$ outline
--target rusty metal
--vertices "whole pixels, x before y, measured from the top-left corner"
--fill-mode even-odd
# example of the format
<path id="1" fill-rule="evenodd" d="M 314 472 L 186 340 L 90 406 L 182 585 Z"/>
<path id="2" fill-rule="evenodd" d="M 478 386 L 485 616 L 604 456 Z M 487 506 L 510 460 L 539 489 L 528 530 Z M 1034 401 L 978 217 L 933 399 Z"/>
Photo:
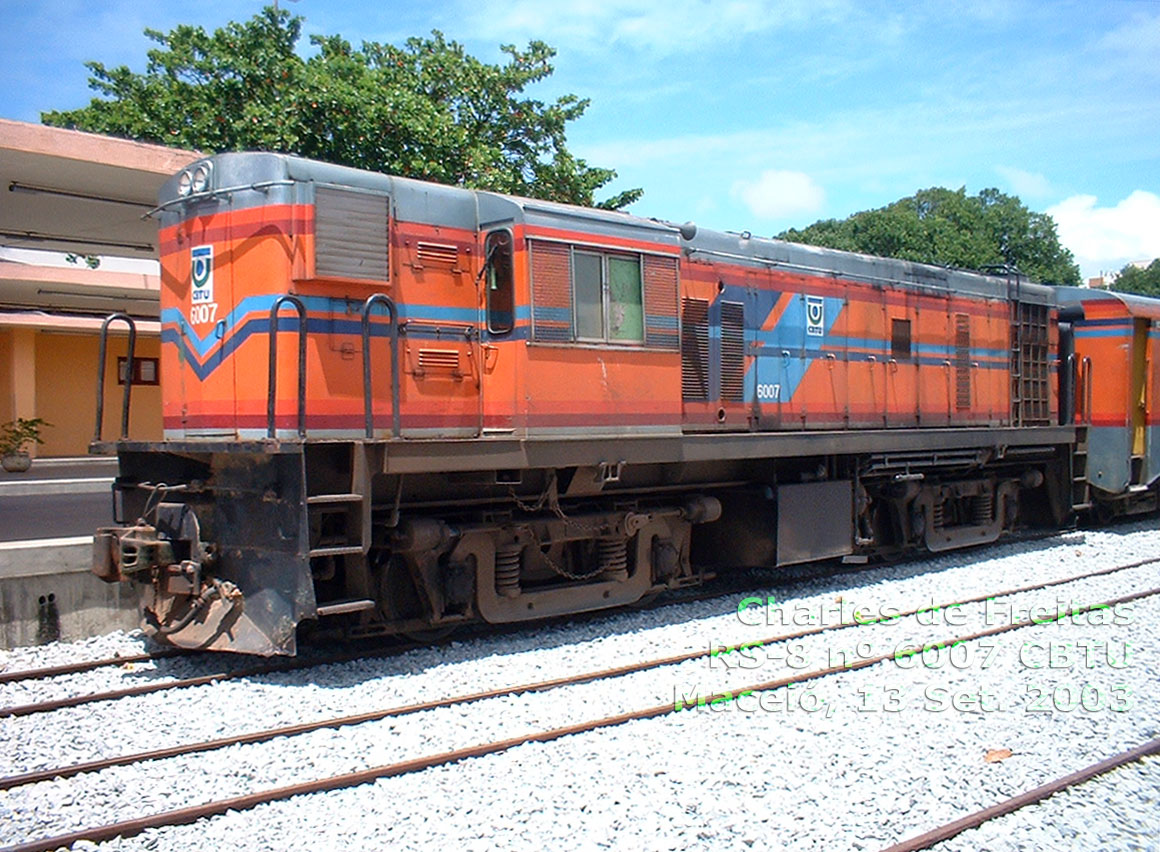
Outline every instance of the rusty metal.
<path id="1" fill-rule="evenodd" d="M 159 659 L 178 656 L 187 656 L 197 653 L 184 649 L 166 649 L 156 652 L 122 656 L 49 667 L 4 672 L 0 672 L 0 684 L 19 681 L 28 681 L 84 672 L 106 667 L 149 662 Z"/>
<path id="2" fill-rule="evenodd" d="M 1054 780 L 1044 785 L 1017 795 L 997 804 L 887 848 L 883 852 L 917 852 L 953 837 L 966 830 L 978 827 L 988 821 L 1036 803 L 1066 789 L 1086 782 L 1098 776 L 1149 756 L 1160 754 L 1160 737 L 1146 743 Z"/>
<path id="3" fill-rule="evenodd" d="M 107 349 L 108 327 L 114 321 L 124 321 L 127 325 L 129 334 L 123 397 L 123 404 L 120 436 L 122 440 L 127 439 L 136 337 L 136 328 L 134 320 L 123 312 L 115 312 L 107 317 L 102 324 L 99 339 L 98 370 L 96 408 L 96 418 L 92 442 L 96 445 L 102 441 L 102 434 L 104 399 L 104 385 Z"/>
<path id="4" fill-rule="evenodd" d="M 665 716 L 685 709 L 680 703 L 672 702 L 539 732 L 486 743 L 462 749 L 240 796 L 39 840 L 4 848 L 0 852 L 47 852 L 85 840 L 100 842 L 119 836 L 131 837 L 151 828 L 188 824 L 202 818 L 306 794 L 356 786 L 383 778 L 398 776 L 425 769 L 498 753 L 532 742 L 545 743 L 575 734 L 585 733 L 630 722 Z M 873 665 L 895 658 L 895 654 L 886 654 L 852 663 L 741 687 L 731 692 L 716 693 L 699 700 L 698 705 L 730 700 L 739 693 L 774 690 Z M 1043 623 L 1031 618 L 930 644 L 924 647 L 944 646 L 954 643 L 973 640 Z M 1096 609 L 1104 609 L 1160 593 L 1160 586 L 1095 604 L 1072 608 L 1060 617 L 1072 616 Z M 588 678 L 612 676 L 604 673 L 589 673 Z"/>
<path id="5" fill-rule="evenodd" d="M 323 665 L 340 663 L 382 656 L 390 656 L 420 647 L 418 643 L 408 643 L 386 650 L 368 654 L 364 651 L 354 651 L 313 660 L 303 659 L 294 659 L 279 663 L 250 667 L 233 671 L 220 671 L 212 674 L 143 685 L 105 692 L 58 699 L 44 702 L 0 708 L 0 718 L 22 716 L 105 701 L 148 694 L 165 690 L 190 687 L 260 675 L 296 671 Z M 175 649 L 171 655 L 176 656 L 197 653 L 187 650 Z M 112 664 L 130 659 L 111 661 Z M 141 657 L 146 661 L 153 657 Z"/>

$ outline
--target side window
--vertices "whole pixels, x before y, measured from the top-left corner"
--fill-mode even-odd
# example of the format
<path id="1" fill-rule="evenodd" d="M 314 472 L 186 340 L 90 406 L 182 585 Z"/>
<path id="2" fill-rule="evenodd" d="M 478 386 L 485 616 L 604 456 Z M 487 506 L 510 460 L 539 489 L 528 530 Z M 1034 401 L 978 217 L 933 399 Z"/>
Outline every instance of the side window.
<path id="1" fill-rule="evenodd" d="M 578 339 L 597 340 L 604 340 L 603 259 L 601 255 L 576 250 L 573 254 L 573 273 L 576 333 Z"/>
<path id="2" fill-rule="evenodd" d="M 496 334 L 510 333 L 514 326 L 514 286 L 512 234 L 505 229 L 489 233 L 485 243 L 485 257 L 488 265 L 486 282 L 487 292 L 487 325 L 490 332 Z"/>
<path id="3" fill-rule="evenodd" d="M 614 255 L 578 250 L 574 250 L 572 256 L 572 272 L 576 339 L 615 342 L 643 342 L 645 338 L 641 265 L 639 255 Z"/>
<path id="4" fill-rule="evenodd" d="M 644 338 L 644 323 L 640 259 L 633 257 L 608 256 L 609 297 L 608 302 L 608 339 L 643 342 Z"/>
<path id="5" fill-rule="evenodd" d="M 680 348 L 678 305 L 678 257 L 655 254 L 641 254 L 568 244 L 528 237 L 531 296 L 532 340 L 546 342 L 572 341 L 623 344 L 638 344 L 675 351 Z"/>

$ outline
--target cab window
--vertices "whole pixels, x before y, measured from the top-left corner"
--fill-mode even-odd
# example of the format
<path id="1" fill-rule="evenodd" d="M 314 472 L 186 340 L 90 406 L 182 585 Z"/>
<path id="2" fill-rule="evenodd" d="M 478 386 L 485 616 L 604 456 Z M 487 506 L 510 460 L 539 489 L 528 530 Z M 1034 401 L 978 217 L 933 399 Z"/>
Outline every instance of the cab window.
<path id="1" fill-rule="evenodd" d="M 510 333 L 514 326 L 514 287 L 512 234 L 506 230 L 492 231 L 487 237 L 485 244 L 485 255 L 487 267 L 486 282 L 487 327 L 489 332 L 496 334 Z"/>

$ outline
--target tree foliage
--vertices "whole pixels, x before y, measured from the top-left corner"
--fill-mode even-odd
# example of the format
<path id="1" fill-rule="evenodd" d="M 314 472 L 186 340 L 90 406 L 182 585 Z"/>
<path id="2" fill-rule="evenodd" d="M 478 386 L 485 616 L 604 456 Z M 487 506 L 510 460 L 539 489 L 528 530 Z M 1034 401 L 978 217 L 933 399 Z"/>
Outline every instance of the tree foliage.
<path id="1" fill-rule="evenodd" d="M 844 220 L 821 220 L 801 230 L 789 229 L 778 236 L 782 239 L 864 253 L 975 270 L 998 266 L 1013 266 L 1032 279 L 1055 284 L 1080 284 L 1079 270 L 1070 251 L 1060 245 L 1053 218 L 1027 209 L 1018 198 L 1006 195 L 995 189 L 986 189 L 970 197 L 963 187 L 955 191 L 935 186 L 881 208 L 857 213 Z"/>
<path id="2" fill-rule="evenodd" d="M 566 123 L 582 116 L 590 101 L 568 94 L 549 104 L 524 96 L 524 88 L 551 75 L 554 49 L 540 41 L 531 41 L 525 49 L 502 45 L 508 61 L 499 65 L 483 63 L 435 30 L 430 38 L 410 38 L 401 47 L 364 41 L 357 49 L 340 36 L 311 36 L 316 52 L 305 60 L 295 53 L 303 19 L 268 6 L 246 23 L 232 22 L 210 34 L 200 27 L 181 25 L 168 33 L 147 29 L 145 34 L 160 46 L 149 50 L 145 73 L 88 61 L 90 87 L 103 95 L 79 110 L 43 112 L 43 123 L 210 152 L 245 149 L 284 152 L 365 169 L 552 200 L 592 205 L 595 191 L 616 177 L 611 169 L 592 167 L 567 150 L 565 134 Z M 602 206 L 621 208 L 641 197 L 641 190 L 629 190 L 603 202 Z"/>
<path id="3" fill-rule="evenodd" d="M 1112 285 L 1113 290 L 1153 296 L 1160 296 L 1160 259 L 1155 259 L 1145 269 L 1131 264 L 1127 265 L 1122 269 Z"/>

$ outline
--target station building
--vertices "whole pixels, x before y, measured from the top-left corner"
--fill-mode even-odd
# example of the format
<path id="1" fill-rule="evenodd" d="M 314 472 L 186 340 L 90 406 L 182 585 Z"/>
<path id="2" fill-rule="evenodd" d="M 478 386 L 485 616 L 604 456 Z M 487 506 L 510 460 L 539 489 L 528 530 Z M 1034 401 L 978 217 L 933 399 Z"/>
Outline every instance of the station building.
<path id="1" fill-rule="evenodd" d="M 99 332 L 104 318 L 117 310 L 133 317 L 137 329 L 129 435 L 142 440 L 160 440 L 162 431 L 157 368 L 160 340 L 156 221 L 148 217 L 164 180 L 201 155 L 194 152 L 0 118 L 0 424 L 19 418 L 41 418 L 52 425 L 41 430 L 44 443 L 33 451 L 43 457 L 85 456 L 95 425 Z M 128 341 L 126 324 L 111 323 L 105 368 L 104 439 L 115 438 L 119 432 Z"/>

